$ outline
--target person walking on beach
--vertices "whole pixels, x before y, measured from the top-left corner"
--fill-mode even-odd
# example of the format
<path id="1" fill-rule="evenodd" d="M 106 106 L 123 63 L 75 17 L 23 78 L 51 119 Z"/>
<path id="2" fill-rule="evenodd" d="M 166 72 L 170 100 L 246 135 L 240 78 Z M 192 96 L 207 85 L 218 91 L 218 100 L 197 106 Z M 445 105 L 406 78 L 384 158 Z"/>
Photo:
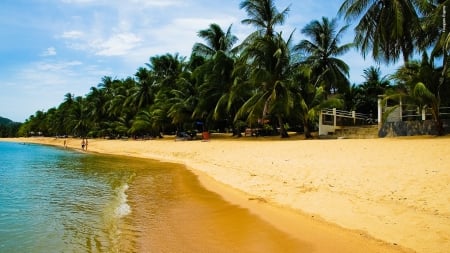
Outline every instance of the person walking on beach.
<path id="1" fill-rule="evenodd" d="M 83 138 L 81 142 L 81 146 L 84 151 L 85 148 L 85 139 Z"/>
<path id="2" fill-rule="evenodd" d="M 87 152 L 88 144 L 88 140 L 86 137 L 85 142 L 85 149 Z"/>

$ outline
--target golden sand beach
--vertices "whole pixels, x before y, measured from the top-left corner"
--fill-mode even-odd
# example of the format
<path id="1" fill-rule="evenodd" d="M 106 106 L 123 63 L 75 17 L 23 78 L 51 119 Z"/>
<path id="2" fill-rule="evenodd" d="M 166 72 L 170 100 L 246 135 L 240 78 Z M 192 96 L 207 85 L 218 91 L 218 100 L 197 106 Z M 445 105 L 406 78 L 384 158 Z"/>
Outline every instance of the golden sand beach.
<path id="1" fill-rule="evenodd" d="M 249 209 L 253 213 L 279 229 L 312 245 L 315 252 L 401 252 L 440 253 L 449 252 L 450 246 L 450 137 L 418 137 L 370 139 L 304 140 L 297 138 L 285 140 L 271 138 L 249 137 L 238 139 L 213 135 L 210 141 L 176 141 L 171 135 L 163 139 L 142 141 L 89 139 L 88 152 L 95 152 L 155 159 L 183 164 L 197 175 L 201 183 L 210 190 L 219 193 L 225 200 Z M 18 138 L 11 141 L 36 143 L 63 146 L 63 139 L 47 138 Z M 67 147 L 81 149 L 80 139 L 67 139 Z"/>

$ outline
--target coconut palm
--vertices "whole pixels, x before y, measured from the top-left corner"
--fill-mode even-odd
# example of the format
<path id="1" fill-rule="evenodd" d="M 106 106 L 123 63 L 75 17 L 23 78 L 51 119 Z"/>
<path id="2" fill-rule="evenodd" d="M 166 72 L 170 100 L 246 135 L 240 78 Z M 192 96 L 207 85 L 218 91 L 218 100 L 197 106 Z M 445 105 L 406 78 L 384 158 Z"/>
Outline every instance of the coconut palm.
<path id="1" fill-rule="evenodd" d="M 146 63 L 146 65 L 154 75 L 155 81 L 153 85 L 158 89 L 165 89 L 169 90 L 173 88 L 176 84 L 176 80 L 182 71 L 183 71 L 186 64 L 184 63 L 185 57 L 181 57 L 178 53 L 173 55 L 168 53 L 164 55 L 150 57 L 150 63 Z"/>
<path id="2" fill-rule="evenodd" d="M 267 36 L 271 37 L 275 35 L 274 27 L 277 25 L 282 25 L 285 21 L 285 19 L 289 11 L 289 6 L 280 12 L 276 8 L 274 0 L 245 0 L 240 3 L 240 8 L 245 10 L 247 12 L 248 18 L 241 21 L 244 24 L 255 26 L 259 35 Z"/>
<path id="3" fill-rule="evenodd" d="M 324 79 L 323 79 L 325 72 L 320 75 L 316 75 L 310 65 L 303 64 L 294 69 L 290 80 L 292 83 L 291 88 L 295 97 L 294 102 L 294 113 L 300 120 L 303 127 L 305 138 L 312 138 L 311 129 L 313 122 L 317 122 L 321 109 L 333 107 L 334 108 L 341 108 L 343 104 L 342 100 L 335 97 L 327 99 L 326 92 L 323 85 Z"/>
<path id="4" fill-rule="evenodd" d="M 73 132 L 75 136 L 85 137 L 87 134 L 89 130 L 89 124 L 88 109 L 85 98 L 79 96 L 75 98 L 72 109 L 70 113 L 69 117 L 71 121 L 71 126 L 73 126 Z"/>
<path id="5" fill-rule="evenodd" d="M 402 54 L 405 63 L 409 60 L 414 51 L 415 38 L 420 37 L 421 29 L 419 17 L 414 4 L 421 0 L 391 0 L 387 1 L 383 0 L 345 0 L 341 6 L 338 12 L 341 15 L 348 21 L 359 20 L 355 28 L 355 44 L 365 57 L 370 50 L 373 58 L 373 59 L 379 62 L 396 62 Z"/>
<path id="6" fill-rule="evenodd" d="M 291 55 L 290 46 L 292 35 L 285 41 L 280 32 L 271 38 L 267 36 L 255 38 L 252 44 L 246 47 L 243 53 L 243 62 L 249 64 L 249 82 L 254 86 L 254 93 L 242 106 L 237 113 L 235 120 L 240 117 L 247 115 L 248 122 L 253 122 L 259 119 L 265 119 L 272 116 L 276 119 L 280 130 L 280 136 L 283 138 L 288 137 L 284 124 L 284 120 L 289 114 L 293 104 L 292 97 L 289 86 L 288 78 L 290 73 L 291 63 Z"/>
<path id="7" fill-rule="evenodd" d="M 218 24 L 212 23 L 214 24 L 210 24 L 209 28 L 198 32 L 198 36 L 203 39 L 207 43 L 195 43 L 192 50 L 192 54 L 209 58 L 213 57 L 218 51 L 221 51 L 228 54 L 229 53 L 231 54 L 236 52 L 236 48 L 233 49 L 234 44 L 237 42 L 238 38 L 231 33 L 231 24 L 225 33 Z"/>
<path id="8" fill-rule="evenodd" d="M 363 71 L 363 76 L 365 80 L 360 86 L 361 88 L 361 93 L 360 95 L 361 101 L 357 104 L 355 109 L 359 112 L 369 114 L 376 115 L 377 110 L 377 106 L 378 96 L 384 94 L 390 86 L 390 83 L 387 76 L 381 76 L 381 72 L 379 67 L 371 66 Z"/>
<path id="9" fill-rule="evenodd" d="M 303 40 L 293 48 L 306 57 L 303 63 L 310 65 L 313 71 L 318 75 L 326 74 L 322 77 L 326 86 L 325 88 L 327 92 L 335 93 L 337 91 L 344 92 L 348 89 L 349 83 L 347 78 L 349 75 L 349 66 L 342 60 L 336 57 L 341 56 L 347 52 L 354 46 L 351 42 L 343 45 L 339 45 L 341 37 L 349 26 L 343 26 L 341 29 L 337 30 L 337 21 L 335 18 L 330 21 L 327 17 L 322 17 L 321 21 L 315 20 L 306 25 L 301 31 L 301 32 L 312 40 Z"/>
<path id="10" fill-rule="evenodd" d="M 193 76 L 197 82 L 198 90 L 197 98 L 198 102 L 192 114 L 193 118 L 200 119 L 205 123 L 213 121 L 213 118 L 217 120 L 225 115 L 214 112 L 226 112 L 217 108 L 223 109 L 224 105 L 218 102 L 229 93 L 229 89 L 233 82 L 233 78 L 232 74 L 235 61 L 234 57 L 239 49 L 239 47 L 233 47 L 238 38 L 231 33 L 231 25 L 225 34 L 217 24 L 211 24 L 209 29 L 203 30 L 199 32 L 199 36 L 205 40 L 206 44 L 196 43 L 193 49 L 193 55 L 201 55 L 206 57 L 204 64 L 195 69 Z"/>
<path id="11" fill-rule="evenodd" d="M 127 104 L 134 107 L 136 111 L 140 111 L 141 109 L 146 108 L 152 103 L 154 95 L 154 84 L 156 81 L 152 74 L 152 72 L 145 68 L 140 67 L 135 74 L 136 80 L 137 78 L 136 84 L 132 89 L 131 93 L 127 100 Z"/>
<path id="12" fill-rule="evenodd" d="M 436 95 L 439 88 L 439 80 L 441 77 L 441 69 L 435 69 L 433 62 L 425 52 L 422 57 L 422 61 L 413 61 L 400 68 L 392 77 L 404 86 L 406 90 L 404 96 L 407 99 L 421 108 L 427 106 L 431 108 L 433 119 L 435 121 L 437 130 L 439 135 L 443 135 L 443 123 L 439 112 L 441 103 L 440 99 Z M 398 96 L 398 94 L 394 94 L 394 96 Z"/>
<path id="13" fill-rule="evenodd" d="M 442 57 L 442 65 L 441 76 L 439 80 L 439 84 L 434 94 L 439 103 L 441 99 L 441 91 L 444 85 L 448 84 L 447 80 L 449 64 L 448 53 L 450 46 L 450 38 L 449 27 L 447 23 L 450 19 L 450 0 L 433 0 L 431 1 L 420 1 L 419 9 L 424 13 L 423 25 L 425 32 L 420 39 L 422 49 L 425 50 L 430 46 L 434 47 L 431 53 L 431 59 Z"/>

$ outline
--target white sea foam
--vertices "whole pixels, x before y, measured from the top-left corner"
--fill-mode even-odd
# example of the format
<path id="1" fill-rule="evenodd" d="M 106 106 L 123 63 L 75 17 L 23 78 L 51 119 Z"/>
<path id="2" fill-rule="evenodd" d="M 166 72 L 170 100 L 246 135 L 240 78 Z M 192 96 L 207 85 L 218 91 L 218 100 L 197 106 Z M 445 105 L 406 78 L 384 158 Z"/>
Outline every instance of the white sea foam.
<path id="1" fill-rule="evenodd" d="M 127 191 L 129 187 L 126 183 L 120 187 L 115 191 L 117 191 L 116 195 L 117 194 L 118 205 L 115 210 L 115 215 L 120 218 L 121 217 L 123 217 L 131 213 L 131 207 L 128 205 L 127 200 L 128 195 L 127 197 L 126 191 Z"/>

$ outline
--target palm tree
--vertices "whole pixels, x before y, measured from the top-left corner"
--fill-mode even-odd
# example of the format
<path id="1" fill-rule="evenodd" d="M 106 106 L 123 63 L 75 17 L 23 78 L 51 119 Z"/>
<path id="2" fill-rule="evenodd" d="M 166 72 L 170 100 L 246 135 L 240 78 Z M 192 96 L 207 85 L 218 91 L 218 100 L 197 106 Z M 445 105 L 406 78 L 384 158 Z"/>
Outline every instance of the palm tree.
<path id="1" fill-rule="evenodd" d="M 440 105 L 441 101 L 441 90 L 447 82 L 448 70 L 449 66 L 448 51 L 450 48 L 450 36 L 449 29 L 447 25 L 447 21 L 450 20 L 450 0 L 433 0 L 431 1 L 424 1 L 420 2 L 419 9 L 423 12 L 425 17 L 423 20 L 424 36 L 420 38 L 421 48 L 425 51 L 430 46 L 434 46 L 431 55 L 432 59 L 440 57 L 442 58 L 442 65 L 441 76 L 439 80 L 439 84 L 434 94 Z"/>
<path id="2" fill-rule="evenodd" d="M 272 37 L 275 32 L 274 27 L 277 25 L 282 25 L 285 21 L 285 19 L 289 11 L 289 7 L 285 8 L 283 11 L 279 12 L 275 5 L 274 0 L 243 0 L 240 4 L 240 8 L 243 9 L 247 12 L 248 18 L 241 21 L 243 24 L 254 25 L 257 29 L 257 33 L 260 35 Z"/>
<path id="3" fill-rule="evenodd" d="M 271 116 L 277 119 L 280 130 L 280 136 L 283 138 L 288 137 L 284 124 L 284 120 L 289 114 L 293 104 L 293 98 L 290 92 L 288 79 L 291 69 L 291 55 L 290 46 L 292 34 L 286 42 L 280 32 L 273 37 L 266 36 L 257 38 L 244 50 L 242 62 L 249 64 L 249 82 L 254 86 L 254 92 L 250 98 L 244 103 L 237 113 L 235 120 L 240 117 L 247 115 L 247 120 L 251 122 L 260 119 L 265 119 Z"/>
<path id="4" fill-rule="evenodd" d="M 71 122 L 72 127 L 73 125 L 73 133 L 77 136 L 84 137 L 87 135 L 89 128 L 89 121 L 88 112 L 87 108 L 86 101 L 83 97 L 79 96 L 75 98 L 71 112 L 70 116 Z"/>
<path id="5" fill-rule="evenodd" d="M 379 67 L 372 66 L 362 71 L 364 72 L 363 76 L 365 80 L 361 85 L 361 97 L 362 101 L 357 105 L 355 109 L 363 113 L 376 115 L 377 110 L 377 106 L 378 96 L 384 94 L 390 86 L 390 82 L 386 76 L 381 76 L 381 72 Z"/>
<path id="6" fill-rule="evenodd" d="M 431 108 L 432 115 L 435 122 L 438 135 L 443 135 L 444 131 L 443 127 L 443 123 L 439 113 L 441 101 L 436 95 L 437 91 L 439 88 L 439 80 L 441 77 L 441 69 L 436 69 L 434 66 L 433 61 L 429 59 L 428 55 L 424 52 L 421 62 L 417 61 L 413 61 L 400 68 L 393 76 L 393 78 L 405 86 L 406 90 L 404 97 L 421 108 L 428 106 Z M 392 96 L 398 96 L 402 94 L 395 94 Z"/>
<path id="7" fill-rule="evenodd" d="M 199 32 L 199 36 L 205 40 L 206 44 L 196 43 L 193 49 L 193 55 L 201 55 L 206 57 L 206 62 L 193 71 L 193 76 L 196 80 L 198 85 L 197 104 L 192 114 L 193 118 L 201 119 L 205 128 L 205 123 L 212 122 L 213 118 L 217 120 L 224 115 L 214 112 L 224 112 L 224 104 L 219 102 L 221 99 L 223 101 L 233 83 L 233 78 L 232 74 L 235 61 L 235 55 L 240 47 L 233 47 L 237 40 L 236 36 L 232 35 L 230 26 L 225 34 L 217 24 L 211 24 L 209 29 L 203 30 Z"/>
<path id="8" fill-rule="evenodd" d="M 289 11 L 289 6 L 279 13 L 273 0 L 243 0 L 240 4 L 240 8 L 247 12 L 248 18 L 241 21 L 243 24 L 247 24 L 255 26 L 257 31 L 248 36 L 243 43 L 244 48 L 240 62 L 241 67 L 237 67 L 238 70 L 248 66 L 249 70 L 246 82 L 253 86 L 254 91 L 250 98 L 244 102 L 242 106 L 237 112 L 234 121 L 246 115 L 248 121 L 253 122 L 259 119 L 263 120 L 268 117 L 273 116 L 278 122 L 281 137 L 288 137 L 284 124 L 284 118 L 287 117 L 292 106 L 292 97 L 289 91 L 289 83 L 287 81 L 291 64 L 291 41 L 292 33 L 285 42 L 281 33 L 275 32 L 275 26 L 283 24 Z"/>
<path id="9" fill-rule="evenodd" d="M 183 71 L 186 64 L 184 63 L 185 57 L 180 57 L 178 53 L 173 55 L 169 53 L 161 56 L 154 56 L 150 58 L 150 63 L 147 63 L 146 65 L 154 75 L 155 81 L 153 85 L 158 89 L 165 89 L 169 90 L 173 88 L 176 84 L 176 80 L 182 71 Z"/>
<path id="10" fill-rule="evenodd" d="M 202 43 L 195 43 L 192 50 L 192 54 L 209 58 L 213 57 L 219 50 L 225 53 L 235 53 L 237 48 L 233 49 L 233 45 L 237 42 L 238 38 L 231 33 L 231 24 L 225 33 L 220 26 L 214 23 L 210 24 L 209 28 L 198 32 L 199 37 L 205 40 L 206 44 Z"/>
<path id="11" fill-rule="evenodd" d="M 303 63 L 310 65 L 313 71 L 318 75 L 326 74 L 323 76 L 323 80 L 326 86 L 326 91 L 332 93 L 337 89 L 339 91 L 344 92 L 348 89 L 349 83 L 347 78 L 349 75 L 349 68 L 347 64 L 338 57 L 346 53 L 353 47 L 352 43 L 341 45 L 339 45 L 340 39 L 345 31 L 347 30 L 348 26 L 343 27 L 337 31 L 337 23 L 336 19 L 329 20 L 329 19 L 323 16 L 321 21 L 315 20 L 306 25 L 301 32 L 306 36 L 311 38 L 311 40 L 303 40 L 293 48 L 302 54 L 306 57 Z"/>
<path id="12" fill-rule="evenodd" d="M 155 79 L 152 74 L 152 72 L 145 68 L 140 67 L 136 73 L 135 76 L 137 79 L 136 85 L 132 88 L 131 95 L 128 99 L 127 102 L 128 105 L 132 105 L 136 111 L 142 110 L 140 109 L 146 108 L 152 103 L 154 94 L 154 87 Z"/>
<path id="13" fill-rule="evenodd" d="M 420 37 L 421 29 L 419 17 L 414 4 L 420 1 L 402 0 L 374 0 L 370 1 L 364 0 L 345 0 L 341 6 L 338 12 L 341 15 L 348 21 L 352 21 L 361 18 L 355 28 L 355 44 L 365 57 L 371 49 L 373 59 L 379 62 L 396 62 L 402 53 L 404 62 L 408 61 L 414 51 L 415 38 Z"/>
<path id="14" fill-rule="evenodd" d="M 338 108 L 342 107 L 342 100 L 337 98 L 326 98 L 326 92 L 322 84 L 324 82 L 323 78 L 324 74 L 316 76 L 310 65 L 303 64 L 293 70 L 293 74 L 291 78 L 293 93 L 295 98 L 294 113 L 300 120 L 303 126 L 304 134 L 305 138 L 312 138 L 311 129 L 312 124 L 318 120 L 320 109 L 333 107 Z"/>

